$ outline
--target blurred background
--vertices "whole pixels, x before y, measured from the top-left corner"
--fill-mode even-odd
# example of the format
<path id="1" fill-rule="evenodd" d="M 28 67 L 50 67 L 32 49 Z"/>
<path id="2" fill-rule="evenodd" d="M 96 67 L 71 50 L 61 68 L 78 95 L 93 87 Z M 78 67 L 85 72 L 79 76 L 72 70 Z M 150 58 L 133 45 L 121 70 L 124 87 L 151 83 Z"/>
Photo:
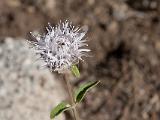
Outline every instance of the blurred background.
<path id="1" fill-rule="evenodd" d="M 60 20 L 71 20 L 75 26 L 77 25 L 81 26 L 88 25 L 89 29 L 88 34 L 87 34 L 89 47 L 92 51 L 91 53 L 92 57 L 86 58 L 85 62 L 80 63 L 81 79 L 76 79 L 71 77 L 72 84 L 76 87 L 82 82 L 88 80 L 100 80 L 101 84 L 89 92 L 83 102 L 78 108 L 79 113 L 82 120 L 160 120 L 160 35 L 160 0 L 0 0 L 0 120 L 49 120 L 49 115 L 51 108 L 61 101 L 67 99 L 66 88 L 60 76 L 45 69 L 39 69 L 41 63 L 36 61 L 34 53 L 29 50 L 26 41 L 28 38 L 28 32 L 33 31 L 43 31 L 48 22 L 55 26 Z M 60 120 L 71 120 L 72 118 L 70 112 L 67 112 L 55 119 Z"/>

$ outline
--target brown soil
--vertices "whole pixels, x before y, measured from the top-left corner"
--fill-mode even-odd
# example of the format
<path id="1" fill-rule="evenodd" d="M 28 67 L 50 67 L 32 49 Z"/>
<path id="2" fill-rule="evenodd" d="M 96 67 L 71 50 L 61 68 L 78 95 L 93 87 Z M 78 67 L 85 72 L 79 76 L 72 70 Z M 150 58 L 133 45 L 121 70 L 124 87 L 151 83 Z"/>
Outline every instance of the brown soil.
<path id="1" fill-rule="evenodd" d="M 80 65 L 82 73 L 82 78 L 78 81 L 85 80 L 100 80 L 101 84 L 95 89 L 88 94 L 82 105 L 79 107 L 80 115 L 83 120 L 160 120 L 160 42 L 160 0 L 56 0 L 5 0 L 0 0 L 0 34 L 1 38 L 7 36 L 20 37 L 25 37 L 27 32 L 39 29 L 43 29 L 47 22 L 49 22 L 54 25 L 61 19 L 62 20 L 68 19 L 79 25 L 89 25 L 89 31 L 88 35 L 90 48 L 92 49 L 92 57 L 88 59 L 86 63 Z"/>

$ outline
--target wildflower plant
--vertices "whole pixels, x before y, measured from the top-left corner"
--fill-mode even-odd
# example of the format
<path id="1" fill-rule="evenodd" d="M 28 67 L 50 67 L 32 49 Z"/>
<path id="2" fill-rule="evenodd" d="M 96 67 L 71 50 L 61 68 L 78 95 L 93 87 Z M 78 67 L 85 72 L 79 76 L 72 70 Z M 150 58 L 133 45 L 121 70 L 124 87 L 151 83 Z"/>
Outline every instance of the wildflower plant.
<path id="1" fill-rule="evenodd" d="M 87 53 L 91 50 L 86 48 L 88 45 L 86 42 L 86 38 L 85 36 L 89 28 L 85 26 L 81 27 L 76 27 L 70 22 L 66 20 L 65 22 L 61 22 L 53 28 L 49 23 L 47 28 L 46 26 L 47 33 L 42 35 L 38 34 L 31 33 L 34 39 L 29 40 L 29 42 L 35 49 L 35 53 L 39 55 L 41 59 L 45 62 L 44 66 L 48 67 L 51 71 L 55 71 L 59 73 L 64 75 L 64 80 L 65 80 L 70 98 L 70 102 L 63 102 L 59 103 L 56 107 L 52 109 L 50 114 L 50 118 L 53 119 L 58 115 L 64 111 L 67 110 L 72 110 L 75 120 L 79 120 L 79 117 L 77 113 L 76 108 L 77 104 L 81 102 L 85 95 L 88 90 L 99 83 L 99 81 L 95 81 L 89 82 L 83 84 L 73 92 L 73 90 L 69 80 L 66 79 L 66 72 L 71 71 L 75 77 L 80 77 L 80 73 L 78 68 L 77 65 L 79 61 L 83 61 L 83 57 L 87 56 Z"/>

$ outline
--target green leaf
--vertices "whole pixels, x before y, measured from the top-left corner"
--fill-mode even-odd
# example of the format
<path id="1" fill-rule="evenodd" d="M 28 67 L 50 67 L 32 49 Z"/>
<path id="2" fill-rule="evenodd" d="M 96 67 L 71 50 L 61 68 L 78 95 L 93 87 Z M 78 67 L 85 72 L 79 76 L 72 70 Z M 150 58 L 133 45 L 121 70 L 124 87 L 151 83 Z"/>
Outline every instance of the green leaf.
<path id="1" fill-rule="evenodd" d="M 74 75 L 79 78 L 80 77 L 80 73 L 79 70 L 76 65 L 72 65 L 71 70 Z"/>
<path id="2" fill-rule="evenodd" d="M 98 84 L 100 81 L 93 81 L 85 83 L 81 85 L 80 85 L 79 89 L 76 90 L 75 95 L 75 102 L 77 103 L 82 101 L 87 91 L 89 90 Z"/>
<path id="3" fill-rule="evenodd" d="M 59 114 L 63 112 L 72 106 L 70 105 L 69 104 L 65 102 L 61 102 L 61 103 L 56 106 L 56 107 L 51 110 L 50 117 L 52 119 L 59 115 Z"/>

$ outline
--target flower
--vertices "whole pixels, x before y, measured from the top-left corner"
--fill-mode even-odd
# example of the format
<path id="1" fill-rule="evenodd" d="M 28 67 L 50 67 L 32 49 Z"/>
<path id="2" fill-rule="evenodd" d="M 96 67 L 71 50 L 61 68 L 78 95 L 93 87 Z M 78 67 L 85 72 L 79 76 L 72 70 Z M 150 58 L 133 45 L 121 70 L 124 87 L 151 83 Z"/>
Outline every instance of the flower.
<path id="1" fill-rule="evenodd" d="M 85 44 L 86 40 L 85 34 L 86 34 L 88 29 L 86 26 L 79 28 L 81 27 L 76 27 L 72 25 L 72 23 L 66 20 L 65 22 L 61 22 L 57 25 L 54 27 L 53 27 L 49 24 L 48 23 L 49 27 L 46 27 L 47 31 L 47 33 L 43 35 L 39 35 L 39 34 L 36 35 L 32 33 L 31 34 L 35 40 L 29 41 L 36 51 L 36 54 L 39 54 L 41 59 L 42 58 L 45 62 L 45 66 L 49 67 L 52 71 L 57 71 L 60 73 L 62 73 L 69 69 L 71 69 L 71 66 L 79 63 L 79 60 L 83 60 L 82 57 L 82 56 L 86 56 L 86 52 L 89 52 L 90 50 L 82 47 L 87 46 L 89 45 L 86 42 Z"/>

